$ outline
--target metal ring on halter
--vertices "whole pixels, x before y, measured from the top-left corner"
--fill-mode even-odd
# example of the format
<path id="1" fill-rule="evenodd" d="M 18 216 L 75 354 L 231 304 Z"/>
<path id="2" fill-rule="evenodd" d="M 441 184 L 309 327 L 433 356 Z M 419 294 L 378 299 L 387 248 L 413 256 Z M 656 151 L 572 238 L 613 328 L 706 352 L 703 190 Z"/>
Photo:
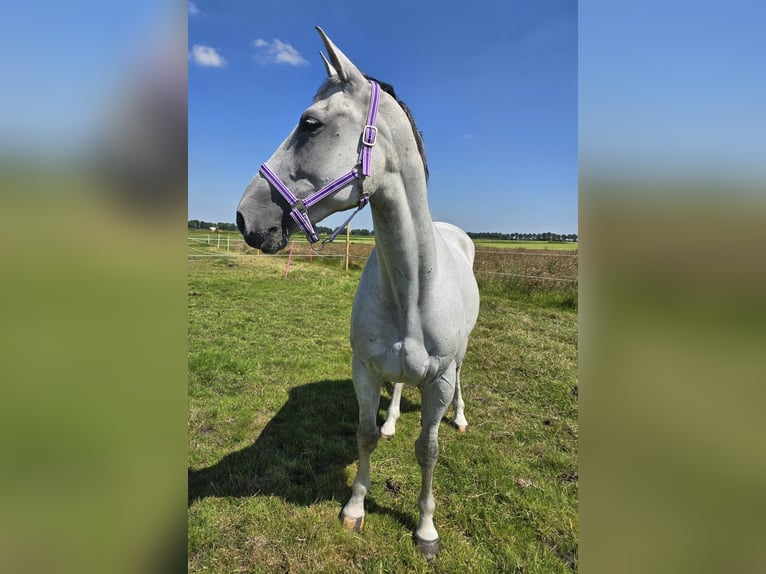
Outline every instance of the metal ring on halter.
<path id="1" fill-rule="evenodd" d="M 307 209 L 305 205 L 303 200 L 298 198 L 295 202 L 290 205 L 291 210 L 296 210 L 300 212 L 301 213 L 307 213 Z"/>

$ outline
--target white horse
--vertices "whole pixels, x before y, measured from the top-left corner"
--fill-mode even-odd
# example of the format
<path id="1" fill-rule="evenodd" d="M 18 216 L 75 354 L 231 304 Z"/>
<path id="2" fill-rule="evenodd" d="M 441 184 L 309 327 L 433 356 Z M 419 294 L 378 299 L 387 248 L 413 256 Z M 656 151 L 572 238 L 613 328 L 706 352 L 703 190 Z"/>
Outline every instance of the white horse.
<path id="1" fill-rule="evenodd" d="M 438 534 L 433 521 L 435 506 L 431 482 L 438 455 L 438 427 L 451 401 L 454 407 L 454 425 L 464 431 L 468 424 L 464 416 L 459 377 L 469 335 L 478 317 L 479 293 L 472 270 L 474 245 L 465 233 L 451 224 L 433 222 L 426 202 L 427 172 L 422 140 L 405 105 L 397 100 L 392 88 L 366 77 L 317 27 L 331 60 L 323 58 L 328 76 L 294 130 L 250 182 L 238 206 L 237 224 L 248 244 L 270 254 L 284 248 L 291 233 L 302 229 L 312 243 L 318 239 L 313 223 L 341 210 L 371 206 L 376 245 L 367 262 L 353 303 L 350 338 L 353 351 L 352 376 L 359 407 L 358 445 L 359 463 L 350 499 L 341 512 L 343 526 L 358 531 L 364 520 L 364 498 L 370 486 L 370 458 L 380 436 L 377 424 L 381 385 L 388 380 L 396 383 L 388 415 L 381 429 L 383 436 L 394 435 L 403 383 L 418 387 L 421 394 L 421 431 L 414 450 L 422 472 L 418 525 L 414 537 L 423 555 L 431 559 L 439 550 Z"/>

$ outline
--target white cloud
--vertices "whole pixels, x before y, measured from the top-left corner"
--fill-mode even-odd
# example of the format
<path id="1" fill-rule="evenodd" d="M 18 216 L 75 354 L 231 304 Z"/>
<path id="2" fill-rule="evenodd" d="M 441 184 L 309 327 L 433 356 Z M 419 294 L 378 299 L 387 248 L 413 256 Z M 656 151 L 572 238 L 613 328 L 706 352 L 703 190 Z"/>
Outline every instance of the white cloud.
<path id="1" fill-rule="evenodd" d="M 309 63 L 291 44 L 275 38 L 271 43 L 259 38 L 252 43 L 258 51 L 255 57 L 257 62 L 263 65 L 272 64 L 285 64 L 295 66 L 305 65 Z"/>
<path id="2" fill-rule="evenodd" d="M 222 67 L 226 65 L 226 60 L 219 54 L 215 48 L 203 45 L 194 45 L 192 49 L 192 57 L 198 65 L 206 67 Z"/>
<path id="3" fill-rule="evenodd" d="M 194 16 L 199 15 L 200 11 L 194 2 L 188 2 L 188 11 L 190 16 Z"/>

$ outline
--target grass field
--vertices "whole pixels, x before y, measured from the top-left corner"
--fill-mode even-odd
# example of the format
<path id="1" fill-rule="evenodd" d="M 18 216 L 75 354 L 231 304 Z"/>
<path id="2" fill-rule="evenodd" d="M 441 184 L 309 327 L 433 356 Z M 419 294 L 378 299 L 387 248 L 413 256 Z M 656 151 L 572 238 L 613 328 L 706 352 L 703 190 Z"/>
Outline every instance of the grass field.
<path id="1" fill-rule="evenodd" d="M 436 522 L 443 548 L 437 559 L 426 563 L 412 542 L 420 477 L 412 446 L 419 430 L 419 397 L 416 389 L 405 389 L 396 438 L 379 444 L 372 461 L 372 486 L 366 502 L 367 518 L 361 534 L 343 532 L 337 517 L 349 494 L 356 463 L 355 435 L 357 410 L 351 379 L 348 325 L 352 301 L 360 273 L 358 264 L 346 275 L 333 260 L 294 259 L 289 276 L 284 278 L 285 260 L 250 254 L 224 258 L 200 257 L 189 261 L 189 566 L 190 572 L 566 572 L 577 571 L 577 316 L 572 287 L 538 285 L 532 288 L 503 277 L 479 276 L 483 307 L 469 345 L 462 376 L 469 432 L 462 436 L 445 423 L 440 432 L 441 453 L 435 474 Z M 388 388 L 381 403 L 381 421 L 391 393 Z"/>

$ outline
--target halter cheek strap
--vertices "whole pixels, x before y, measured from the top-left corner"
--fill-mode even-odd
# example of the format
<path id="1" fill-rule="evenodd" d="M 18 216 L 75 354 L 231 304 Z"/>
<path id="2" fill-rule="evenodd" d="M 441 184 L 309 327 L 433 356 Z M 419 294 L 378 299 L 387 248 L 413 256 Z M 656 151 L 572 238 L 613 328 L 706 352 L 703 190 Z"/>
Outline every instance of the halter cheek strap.
<path id="1" fill-rule="evenodd" d="M 366 123 L 361 136 L 361 148 L 357 163 L 353 169 L 302 200 L 297 198 L 290 190 L 266 164 L 262 164 L 259 171 L 263 176 L 280 194 L 287 202 L 290 207 L 290 216 L 306 235 L 310 244 L 318 242 L 319 236 L 308 215 L 308 209 L 354 181 L 370 175 L 372 148 L 376 145 L 377 133 L 376 121 L 380 98 L 380 88 L 377 82 L 370 81 L 371 87 L 370 103 Z M 369 198 L 367 194 L 362 193 L 357 208 L 342 225 L 337 228 L 326 242 L 332 242 L 340 232 L 361 209 L 369 203 Z"/>

